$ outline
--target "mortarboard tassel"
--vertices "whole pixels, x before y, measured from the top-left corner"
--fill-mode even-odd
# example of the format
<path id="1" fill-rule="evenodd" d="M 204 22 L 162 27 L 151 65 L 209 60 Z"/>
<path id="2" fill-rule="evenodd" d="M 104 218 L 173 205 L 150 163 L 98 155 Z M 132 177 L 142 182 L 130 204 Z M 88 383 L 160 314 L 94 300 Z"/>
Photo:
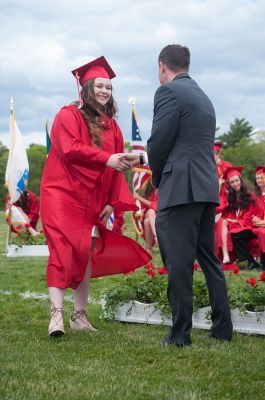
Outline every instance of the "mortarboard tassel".
<path id="1" fill-rule="evenodd" d="M 75 76 L 76 80 L 78 93 L 79 101 L 79 107 L 77 108 L 82 108 L 83 104 L 83 100 L 81 96 L 80 87 L 80 78 L 78 74 L 78 72 L 76 72 Z"/>

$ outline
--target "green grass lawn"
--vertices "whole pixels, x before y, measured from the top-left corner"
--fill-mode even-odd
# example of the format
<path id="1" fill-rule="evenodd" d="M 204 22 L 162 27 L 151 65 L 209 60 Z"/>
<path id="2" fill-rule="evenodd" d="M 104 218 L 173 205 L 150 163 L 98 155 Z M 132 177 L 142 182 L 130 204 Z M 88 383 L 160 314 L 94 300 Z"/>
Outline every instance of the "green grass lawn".
<path id="1" fill-rule="evenodd" d="M 174 348 L 163 348 L 160 343 L 167 332 L 167 327 L 108 322 L 100 318 L 101 307 L 96 304 L 89 305 L 89 313 L 92 324 L 98 328 L 98 332 L 71 332 L 67 321 L 73 305 L 69 299 L 65 304 L 65 317 L 66 335 L 59 339 L 50 339 L 47 334 L 47 327 L 49 320 L 49 303 L 47 299 L 22 298 L 21 293 L 30 292 L 47 294 L 45 283 L 46 258 L 6 258 L 3 254 L 5 245 L 6 229 L 3 213 L 1 213 L 0 230 L 0 380 L 0 400 L 61 399 L 114 399 L 150 400 L 154 399 L 203 400 L 217 399 L 240 400 L 265 399 L 265 337 L 251 336 L 235 334 L 232 343 L 222 343 L 207 339 L 205 331 L 193 330 L 193 346 L 184 349 Z M 99 300 L 101 290 L 120 281 L 120 276 L 115 276 L 92 280 L 91 298 Z M 154 256 L 156 266 L 162 264 L 159 254 L 156 250 Z M 128 230 L 126 234 L 133 235 L 129 218 L 127 218 Z"/>

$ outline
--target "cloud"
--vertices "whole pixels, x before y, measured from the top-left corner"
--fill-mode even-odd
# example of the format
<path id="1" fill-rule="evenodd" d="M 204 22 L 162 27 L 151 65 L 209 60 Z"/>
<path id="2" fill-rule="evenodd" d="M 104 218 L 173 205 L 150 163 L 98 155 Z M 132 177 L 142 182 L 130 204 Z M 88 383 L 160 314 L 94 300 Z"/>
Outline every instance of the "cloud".
<path id="1" fill-rule="evenodd" d="M 9 130 L 9 106 L 10 96 L 14 97 L 17 120 L 23 133 L 29 137 L 41 138 L 46 118 L 51 122 L 59 108 L 77 98 L 76 85 L 70 71 L 76 67 L 102 54 L 106 56 L 117 74 L 117 78 L 113 81 L 115 97 L 119 107 L 119 122 L 126 139 L 130 138 L 131 122 L 130 107 L 128 103 L 129 96 L 134 95 L 137 99 L 139 125 L 145 140 L 149 137 L 152 120 L 153 96 L 159 84 L 157 77 L 157 58 L 161 48 L 170 43 L 183 43 L 191 48 L 191 74 L 214 102 L 221 133 L 226 130 L 235 117 L 246 118 L 255 127 L 264 128 L 263 112 L 262 108 L 265 101 L 264 81 L 265 35 L 264 20 L 265 4 L 263 0 L 209 0 L 163 0 L 144 1 L 136 0 L 91 1 L 83 0 L 47 0 L 44 6 L 30 0 L 3 0 L 1 4 L 0 85 L 0 141 Z"/>

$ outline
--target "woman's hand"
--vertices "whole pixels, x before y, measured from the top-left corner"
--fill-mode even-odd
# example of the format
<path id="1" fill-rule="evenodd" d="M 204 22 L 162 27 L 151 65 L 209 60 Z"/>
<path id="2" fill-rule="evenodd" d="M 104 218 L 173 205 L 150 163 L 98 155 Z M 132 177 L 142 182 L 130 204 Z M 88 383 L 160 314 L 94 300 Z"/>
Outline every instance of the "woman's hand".
<path id="1" fill-rule="evenodd" d="M 238 224 L 238 221 L 235 219 L 227 218 L 227 221 L 233 223 Z"/>
<path id="2" fill-rule="evenodd" d="M 101 218 L 103 224 L 105 225 L 107 222 L 112 213 L 113 213 L 114 209 L 113 207 L 107 204 L 104 208 L 100 214 L 100 218 Z"/>
<path id="3" fill-rule="evenodd" d="M 223 186 L 221 185 L 225 183 L 225 179 L 222 177 L 220 177 L 219 180 L 219 187 Z"/>
<path id="4" fill-rule="evenodd" d="M 139 200 L 140 198 L 139 194 L 136 192 L 135 193 L 134 191 L 133 196 L 135 200 Z"/>
<path id="5" fill-rule="evenodd" d="M 106 166 L 107 166 L 113 169 L 123 172 L 128 170 L 131 169 L 131 165 L 129 161 L 126 160 L 123 153 L 116 153 L 112 155 L 111 155 L 108 160 L 106 164 Z"/>

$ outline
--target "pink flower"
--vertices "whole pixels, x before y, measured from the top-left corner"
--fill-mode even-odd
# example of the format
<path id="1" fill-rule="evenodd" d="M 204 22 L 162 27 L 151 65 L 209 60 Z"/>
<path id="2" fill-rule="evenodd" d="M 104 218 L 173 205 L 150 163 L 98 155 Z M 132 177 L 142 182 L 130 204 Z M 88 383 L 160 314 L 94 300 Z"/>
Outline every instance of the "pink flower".
<path id="1" fill-rule="evenodd" d="M 167 268 L 166 270 L 165 266 L 161 266 L 163 267 L 157 268 L 157 271 L 160 276 L 161 275 L 167 274 Z"/>
<path id="2" fill-rule="evenodd" d="M 256 282 L 255 278 L 249 278 L 251 279 L 246 279 L 246 282 L 251 286 L 255 286 L 257 284 L 257 280 Z"/>

